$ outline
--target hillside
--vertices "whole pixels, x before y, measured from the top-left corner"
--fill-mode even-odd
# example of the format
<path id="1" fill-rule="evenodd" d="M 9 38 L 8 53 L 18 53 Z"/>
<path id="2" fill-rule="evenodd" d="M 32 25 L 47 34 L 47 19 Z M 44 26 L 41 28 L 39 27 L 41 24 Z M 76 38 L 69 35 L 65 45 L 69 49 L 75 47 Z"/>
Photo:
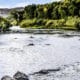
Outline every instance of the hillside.
<path id="1" fill-rule="evenodd" d="M 22 7 L 18 7 L 16 8 L 9 8 L 11 9 L 7 8 L 0 8 L 0 16 L 5 17 L 7 17 L 12 10 L 14 10 L 21 11 L 25 9 Z"/>

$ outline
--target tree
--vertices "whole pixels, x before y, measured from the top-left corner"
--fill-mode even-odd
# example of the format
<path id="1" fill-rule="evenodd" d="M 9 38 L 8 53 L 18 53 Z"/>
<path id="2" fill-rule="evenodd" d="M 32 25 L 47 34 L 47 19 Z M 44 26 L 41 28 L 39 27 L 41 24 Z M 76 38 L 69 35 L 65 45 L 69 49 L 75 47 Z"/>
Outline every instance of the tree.
<path id="1" fill-rule="evenodd" d="M 60 18 L 65 18 L 66 16 L 66 8 L 61 6 L 58 8 L 59 15 L 60 13 Z"/>
<path id="2" fill-rule="evenodd" d="M 52 12 L 52 16 L 51 14 L 52 18 L 53 19 L 59 19 L 60 15 L 59 17 L 58 8 L 59 7 L 55 7 Z"/>
<path id="3" fill-rule="evenodd" d="M 74 5 L 70 5 L 68 8 L 69 14 L 69 16 L 75 16 L 76 11 L 76 7 Z"/>
<path id="4" fill-rule="evenodd" d="M 26 18 L 30 18 L 31 19 L 35 17 L 35 15 L 36 5 L 30 5 L 26 7 L 25 7 L 24 11 L 25 9 L 25 16 Z"/>
<path id="5" fill-rule="evenodd" d="M 37 18 L 44 18 L 44 11 L 43 7 L 39 6 L 41 7 L 37 8 L 37 15 L 38 13 Z"/>
<path id="6" fill-rule="evenodd" d="M 10 13 L 12 18 L 16 20 L 18 20 L 18 15 L 19 17 L 18 11 L 14 10 L 13 9 Z"/>

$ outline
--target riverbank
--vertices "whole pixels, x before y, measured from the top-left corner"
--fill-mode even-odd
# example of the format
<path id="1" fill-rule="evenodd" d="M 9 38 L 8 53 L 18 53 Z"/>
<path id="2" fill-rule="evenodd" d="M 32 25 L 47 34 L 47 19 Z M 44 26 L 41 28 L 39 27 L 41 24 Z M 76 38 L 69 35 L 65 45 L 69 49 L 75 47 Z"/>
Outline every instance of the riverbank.
<path id="1" fill-rule="evenodd" d="M 59 34 L 70 33 L 79 33 L 79 31 L 77 30 L 71 30 L 57 29 L 34 29 L 26 28 L 22 28 L 19 26 L 14 26 L 10 27 L 8 31 L 4 32 L 5 31 L 1 32 L 0 33 L 4 34 L 5 33 L 21 33 L 34 34 Z M 71 35 L 72 34 L 70 34 L 70 35 Z"/>
<path id="2" fill-rule="evenodd" d="M 11 23 L 8 19 L 0 18 L 1 22 L 0 23 L 0 32 L 9 32 L 7 31 L 11 32 L 9 28 L 11 27 L 12 29 L 14 26 L 15 25 L 19 25 L 14 27 L 17 29 L 13 30 L 15 32 L 19 32 L 17 31 L 21 32 L 21 31 L 29 33 L 40 33 L 40 34 L 44 33 L 42 34 L 46 33 L 50 33 L 50 34 L 55 32 L 51 32 L 54 31 L 57 30 L 55 31 L 62 30 L 66 30 L 70 31 L 68 30 L 73 31 L 71 30 L 75 31 L 79 31 L 80 29 L 80 18 L 78 17 L 68 17 L 65 19 L 52 20 L 50 19 L 39 19 L 33 18 L 35 19 L 25 19 L 23 20 L 19 23 L 16 22 L 15 24 L 13 20 Z M 21 30 L 20 28 L 21 26 Z"/>
<path id="3" fill-rule="evenodd" d="M 48 19 L 29 19 L 23 20 L 20 24 L 20 25 L 22 28 L 31 29 L 56 29 L 69 30 L 79 30 L 80 26 L 79 23 L 80 25 L 79 21 L 80 23 L 80 18 L 78 17 L 68 17 L 65 19 L 52 20 Z"/>

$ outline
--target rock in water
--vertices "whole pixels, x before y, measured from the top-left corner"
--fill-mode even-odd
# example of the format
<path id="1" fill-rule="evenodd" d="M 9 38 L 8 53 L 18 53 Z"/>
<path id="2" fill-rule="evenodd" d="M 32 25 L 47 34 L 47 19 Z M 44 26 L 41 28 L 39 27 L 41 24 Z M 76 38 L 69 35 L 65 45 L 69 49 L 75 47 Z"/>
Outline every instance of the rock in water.
<path id="1" fill-rule="evenodd" d="M 0 79 L 2 80 L 15 80 L 13 79 L 9 76 L 5 76 Z"/>
<path id="2" fill-rule="evenodd" d="M 41 74 L 48 74 L 48 70 L 42 70 L 37 73 Z"/>
<path id="3" fill-rule="evenodd" d="M 30 36 L 30 38 L 35 38 L 32 36 Z"/>
<path id="4" fill-rule="evenodd" d="M 29 80 L 28 76 L 26 74 L 19 72 L 18 72 L 12 77 L 16 80 Z"/>
<path id="5" fill-rule="evenodd" d="M 35 44 L 32 43 L 28 44 L 28 46 L 35 46 L 33 45 Z"/>

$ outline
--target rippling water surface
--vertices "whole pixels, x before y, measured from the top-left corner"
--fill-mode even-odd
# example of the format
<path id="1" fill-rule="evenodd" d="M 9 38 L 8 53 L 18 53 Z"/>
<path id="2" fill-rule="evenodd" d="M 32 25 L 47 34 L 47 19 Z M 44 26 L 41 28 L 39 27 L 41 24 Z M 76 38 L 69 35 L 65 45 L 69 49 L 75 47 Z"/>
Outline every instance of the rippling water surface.
<path id="1" fill-rule="evenodd" d="M 75 62 L 80 62 L 80 37 L 78 36 L 68 37 L 70 36 L 66 37 L 62 37 L 62 34 L 48 35 L 50 34 L 30 34 L 22 33 L 24 34 L 16 33 L 13 33 L 9 34 L 0 34 L 0 78 L 4 75 L 10 75 L 12 76 L 15 72 L 19 71 L 23 72 L 27 74 L 32 73 L 38 71 L 42 69 L 52 69 L 59 66 L 66 64 L 69 64 Z"/>

